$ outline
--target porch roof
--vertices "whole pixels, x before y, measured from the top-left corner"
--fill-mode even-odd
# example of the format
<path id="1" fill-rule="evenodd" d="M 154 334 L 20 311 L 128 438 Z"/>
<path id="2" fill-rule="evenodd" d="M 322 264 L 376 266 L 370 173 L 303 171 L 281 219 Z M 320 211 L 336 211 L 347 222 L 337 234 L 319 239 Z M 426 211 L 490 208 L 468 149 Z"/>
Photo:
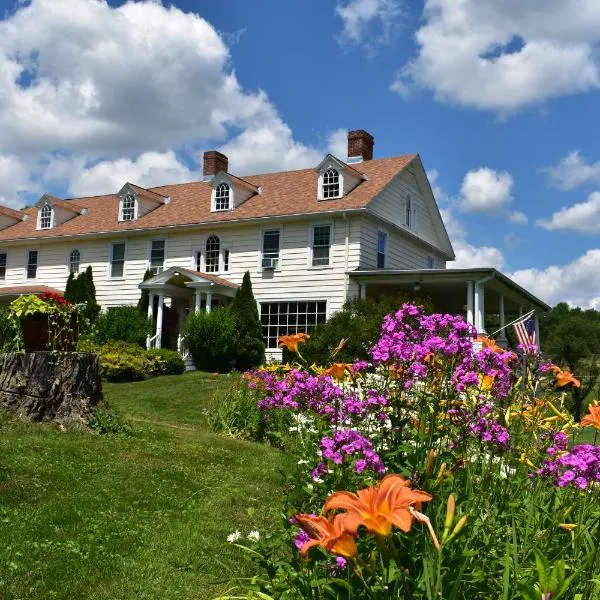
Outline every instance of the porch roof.
<path id="1" fill-rule="evenodd" d="M 63 295 L 63 291 L 51 287 L 39 284 L 31 284 L 29 285 L 0 287 L 0 302 L 6 302 L 22 295 L 35 294 L 51 293 Z"/>
<path id="2" fill-rule="evenodd" d="M 155 292 L 168 292 L 176 288 L 182 289 L 189 288 L 193 290 L 212 291 L 228 296 L 233 296 L 240 286 L 228 280 L 212 274 L 199 272 L 180 267 L 171 267 L 138 285 L 140 289 Z"/>
<path id="3" fill-rule="evenodd" d="M 470 282 L 478 282 L 485 283 L 485 288 L 505 297 L 513 306 L 524 305 L 545 312 L 551 310 L 550 306 L 502 273 L 494 268 L 467 268 L 465 269 L 440 269 L 396 270 L 385 269 L 371 270 L 358 270 L 347 272 L 347 275 L 361 283 L 367 283 L 382 289 L 389 288 L 395 288 L 399 291 L 416 291 L 415 286 L 426 295 L 432 295 L 457 296 L 457 300 L 464 304 L 464 286 Z"/>

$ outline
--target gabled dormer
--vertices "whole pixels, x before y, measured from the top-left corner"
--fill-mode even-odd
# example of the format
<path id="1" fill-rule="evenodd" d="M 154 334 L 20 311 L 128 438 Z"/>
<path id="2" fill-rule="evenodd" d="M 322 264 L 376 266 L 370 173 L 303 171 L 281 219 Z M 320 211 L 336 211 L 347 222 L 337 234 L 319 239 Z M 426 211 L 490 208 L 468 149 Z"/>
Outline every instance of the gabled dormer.
<path id="1" fill-rule="evenodd" d="M 245 180 L 225 172 L 220 172 L 209 181 L 212 188 L 211 199 L 211 212 L 230 211 L 238 207 L 254 195 L 262 193 L 260 189 Z"/>
<path id="2" fill-rule="evenodd" d="M 77 216 L 86 214 L 87 210 L 70 201 L 66 201 L 48 194 L 44 194 L 40 200 L 36 204 L 37 210 L 37 229 L 42 230 L 51 229 L 68 221 Z"/>
<path id="3" fill-rule="evenodd" d="M 155 192 L 127 182 L 118 193 L 119 199 L 119 208 L 118 221 L 125 222 L 135 220 L 147 214 L 162 205 L 170 203 L 170 198 L 162 195 Z"/>
<path id="4" fill-rule="evenodd" d="M 22 221 L 27 220 L 28 216 L 26 213 L 7 207 L 0 205 L 0 230 L 6 229 L 6 228 L 14 225 Z"/>
<path id="5" fill-rule="evenodd" d="M 317 194 L 318 200 L 332 200 L 342 198 L 354 189 L 359 183 L 365 179 L 364 175 L 352 167 L 330 154 L 328 154 L 320 164 L 314 169 L 319 173 Z"/>

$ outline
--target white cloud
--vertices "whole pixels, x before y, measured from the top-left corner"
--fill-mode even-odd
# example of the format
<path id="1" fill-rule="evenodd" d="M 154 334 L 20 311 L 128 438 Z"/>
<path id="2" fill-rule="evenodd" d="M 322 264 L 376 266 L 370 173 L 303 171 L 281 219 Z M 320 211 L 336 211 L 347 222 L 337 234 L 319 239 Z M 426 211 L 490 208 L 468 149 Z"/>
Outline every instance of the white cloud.
<path id="1" fill-rule="evenodd" d="M 0 204 L 2 204 L 18 208 L 23 205 L 22 197 L 27 190 L 37 190 L 37 185 L 31 181 L 28 167 L 14 155 L 4 155 L 0 154 Z"/>
<path id="2" fill-rule="evenodd" d="M 540 219 L 536 221 L 537 225 L 551 231 L 556 230 L 571 230 L 589 234 L 600 233 L 600 192 L 596 191 L 591 193 L 586 201 L 567 207 L 563 207 L 559 210 L 551 215 L 550 219 Z"/>
<path id="3" fill-rule="evenodd" d="M 494 215 L 498 214 L 510 204 L 512 200 L 513 177 L 506 171 L 498 172 L 486 167 L 469 171 L 464 177 L 461 188 L 460 209 L 465 212 L 470 212 Z"/>
<path id="4" fill-rule="evenodd" d="M 433 194 L 438 204 L 445 204 L 449 199 L 448 195 L 445 192 L 439 183 L 439 173 L 435 168 L 426 172 L 428 179 L 432 189 Z"/>
<path id="5" fill-rule="evenodd" d="M 543 269 L 525 269 L 514 272 L 509 276 L 515 281 L 551 305 L 564 301 L 574 306 L 580 306 L 584 308 L 591 308 L 600 309 L 600 249 L 590 249 L 583 255 L 565 265 L 553 265 Z"/>
<path id="6" fill-rule="evenodd" d="M 590 164 L 581 156 L 580 151 L 572 151 L 562 158 L 557 165 L 543 169 L 554 183 L 564 190 L 569 190 L 580 185 L 588 183 L 600 183 L 600 161 Z"/>
<path id="7" fill-rule="evenodd" d="M 528 218 L 526 214 L 520 211 L 516 210 L 510 213 L 508 218 L 511 223 L 520 225 L 524 225 L 528 223 Z"/>
<path id="8" fill-rule="evenodd" d="M 372 50 L 374 46 L 373 40 L 377 43 L 390 43 L 397 28 L 397 19 L 402 13 L 402 3 L 398 0 L 350 0 L 345 3 L 338 2 L 335 12 L 343 21 L 343 31 L 339 38 L 340 43 L 350 42 L 357 44 L 363 43 Z M 366 37 L 368 40 L 365 44 Z"/>
<path id="9" fill-rule="evenodd" d="M 390 89 L 404 95 L 415 86 L 432 90 L 439 101 L 507 113 L 557 97 L 597 88 L 600 84 L 596 48 L 600 40 L 600 4 L 595 0 L 578 0 L 574 3 L 557 0 L 531 0 L 527 2 L 500 2 L 496 0 L 425 0 L 424 23 L 416 34 L 419 54 L 402 69 Z"/>

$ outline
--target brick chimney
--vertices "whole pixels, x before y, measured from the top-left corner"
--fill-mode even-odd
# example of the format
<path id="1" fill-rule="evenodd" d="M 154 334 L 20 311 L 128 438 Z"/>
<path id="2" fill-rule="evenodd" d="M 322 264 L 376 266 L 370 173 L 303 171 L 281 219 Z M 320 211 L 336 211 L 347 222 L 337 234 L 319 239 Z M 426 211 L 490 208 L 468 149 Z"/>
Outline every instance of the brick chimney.
<path id="1" fill-rule="evenodd" d="M 373 159 L 373 155 L 374 137 L 365 130 L 348 131 L 348 162 L 354 163 Z"/>
<path id="2" fill-rule="evenodd" d="M 204 152 L 203 159 L 203 175 L 205 179 L 210 178 L 222 171 L 228 172 L 228 157 L 220 152 L 213 150 Z"/>

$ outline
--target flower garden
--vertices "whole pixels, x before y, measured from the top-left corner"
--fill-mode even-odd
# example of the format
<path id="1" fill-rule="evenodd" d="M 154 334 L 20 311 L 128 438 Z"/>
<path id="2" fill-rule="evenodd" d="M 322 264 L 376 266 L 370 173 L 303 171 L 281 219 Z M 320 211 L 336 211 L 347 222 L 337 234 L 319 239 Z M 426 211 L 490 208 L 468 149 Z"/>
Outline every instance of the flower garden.
<path id="1" fill-rule="evenodd" d="M 497 346 L 493 340 L 482 338 L 459 316 L 425 313 L 421 307 L 408 304 L 384 319 L 378 341 L 370 350 L 371 360 L 336 364 L 335 357 L 345 340 L 333 351 L 331 367 L 307 366 L 301 354 L 310 337 L 301 333 L 279 340 L 298 357 L 293 365 L 272 365 L 245 374 L 245 386 L 235 392 L 251 396 L 258 407 L 261 435 L 295 455 L 296 471 L 287 473 L 283 516 L 266 531 L 236 532 L 227 539 L 255 561 L 256 577 L 235 585 L 226 597 L 275 598 L 532 599 L 600 599 L 600 447 L 595 445 L 600 425 L 600 406 L 592 404 L 586 417 L 577 425 L 565 407 L 565 390 L 580 383 L 571 374 L 548 362 L 534 347 L 521 347 L 514 353 Z"/>

